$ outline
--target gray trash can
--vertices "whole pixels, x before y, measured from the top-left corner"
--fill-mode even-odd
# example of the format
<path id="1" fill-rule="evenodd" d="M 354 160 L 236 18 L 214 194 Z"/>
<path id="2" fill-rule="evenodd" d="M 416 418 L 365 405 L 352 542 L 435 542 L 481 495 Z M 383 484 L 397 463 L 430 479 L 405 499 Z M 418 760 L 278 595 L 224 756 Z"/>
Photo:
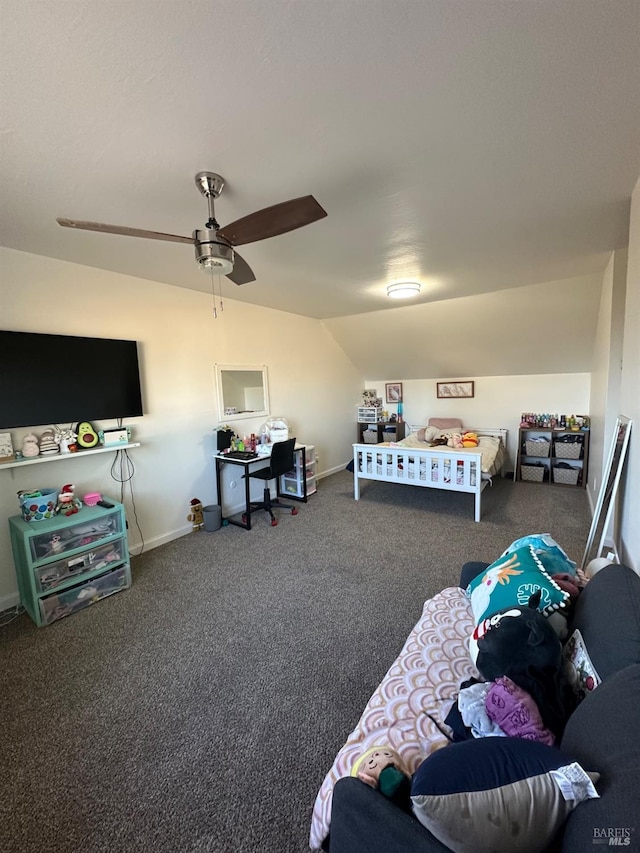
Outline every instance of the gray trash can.
<path id="1" fill-rule="evenodd" d="M 208 532 L 214 532 L 220 529 L 222 521 L 221 508 L 219 505 L 208 505 L 203 507 L 204 530 Z"/>

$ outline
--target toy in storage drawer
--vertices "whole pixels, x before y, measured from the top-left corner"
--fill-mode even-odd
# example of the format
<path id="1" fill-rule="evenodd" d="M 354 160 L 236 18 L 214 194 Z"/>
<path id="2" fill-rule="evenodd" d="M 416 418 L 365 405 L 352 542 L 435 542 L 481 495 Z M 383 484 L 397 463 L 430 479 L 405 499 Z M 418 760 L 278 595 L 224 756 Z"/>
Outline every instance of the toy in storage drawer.
<path id="1" fill-rule="evenodd" d="M 122 532 L 121 517 L 120 513 L 116 510 L 96 519 L 83 522 L 81 513 L 78 514 L 78 523 L 58 530 L 53 533 L 45 532 L 30 539 L 31 558 L 36 561 L 51 557 L 56 554 L 61 553 L 85 546 Z M 51 520 L 46 526 L 51 525 Z"/>
<path id="2" fill-rule="evenodd" d="M 123 566 L 58 593 L 53 594 L 39 600 L 40 613 L 43 624 L 47 625 L 56 620 L 76 612 L 130 585 L 130 574 L 128 566 Z"/>
<path id="3" fill-rule="evenodd" d="M 86 552 L 47 564 L 35 569 L 34 573 L 36 588 L 41 592 L 53 589 L 63 583 L 81 574 L 88 572 L 95 572 L 124 561 L 125 555 L 124 541 L 122 539 L 112 543 L 108 543 Z"/>

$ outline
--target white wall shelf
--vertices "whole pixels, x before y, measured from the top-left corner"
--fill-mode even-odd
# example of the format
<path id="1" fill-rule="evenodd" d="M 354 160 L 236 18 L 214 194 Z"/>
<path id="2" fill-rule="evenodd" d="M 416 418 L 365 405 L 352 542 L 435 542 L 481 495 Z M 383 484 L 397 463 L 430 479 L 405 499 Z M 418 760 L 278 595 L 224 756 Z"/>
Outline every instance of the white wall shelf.
<path id="1" fill-rule="evenodd" d="M 62 453 L 3 463 L 0 463 L 0 470 L 32 465 L 41 463 L 82 458 L 89 455 L 112 452 L 134 448 L 140 446 L 140 442 L 133 442 L 115 445 L 103 446 L 90 449 L 86 449 L 80 450 L 74 453 Z"/>

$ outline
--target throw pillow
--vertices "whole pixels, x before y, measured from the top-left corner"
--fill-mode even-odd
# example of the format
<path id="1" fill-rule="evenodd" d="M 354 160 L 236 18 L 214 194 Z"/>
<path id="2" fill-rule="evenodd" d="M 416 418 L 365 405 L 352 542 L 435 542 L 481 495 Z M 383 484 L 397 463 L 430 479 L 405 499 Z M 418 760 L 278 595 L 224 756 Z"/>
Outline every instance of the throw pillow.
<path id="1" fill-rule="evenodd" d="M 535 553 L 542 563 L 549 575 L 567 573 L 575 576 L 576 570 L 576 563 L 570 559 L 566 553 L 549 533 L 527 535 L 515 541 L 503 552 L 503 557 L 512 552 L 528 545 L 532 545 Z"/>
<path id="2" fill-rule="evenodd" d="M 493 563 L 483 572 L 471 581 L 467 589 L 476 625 L 495 614 L 513 607 L 526 606 L 533 594 L 540 590 L 541 596 L 538 608 L 545 616 L 563 606 L 570 595 L 561 589 L 545 570 L 535 553 L 532 544 L 509 553 Z"/>
<path id="3" fill-rule="evenodd" d="M 568 816 L 583 800 L 598 796 L 593 784 L 599 774 L 590 774 L 556 748 L 532 741 L 506 737 L 474 739 L 452 744 L 430 755 L 417 770 L 412 781 L 411 798 L 414 815 L 435 837 L 455 853 L 538 853 L 545 850 Z"/>
<path id="4" fill-rule="evenodd" d="M 563 648 L 564 671 L 566 679 L 573 689 L 579 702 L 600 684 L 601 680 L 591 661 L 580 630 L 576 629 Z"/>

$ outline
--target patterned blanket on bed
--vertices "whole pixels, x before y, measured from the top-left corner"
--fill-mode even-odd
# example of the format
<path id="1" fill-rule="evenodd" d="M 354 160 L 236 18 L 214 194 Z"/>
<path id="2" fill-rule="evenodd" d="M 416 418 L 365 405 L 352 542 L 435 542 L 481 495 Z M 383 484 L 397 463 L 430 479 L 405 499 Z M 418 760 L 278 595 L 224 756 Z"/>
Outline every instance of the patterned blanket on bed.
<path id="1" fill-rule="evenodd" d="M 473 619 L 469 600 L 462 589 L 452 586 L 425 602 L 421 617 L 409 635 L 401 652 L 368 702 L 358 723 L 337 755 L 319 791 L 314 806 L 310 836 L 311 849 L 318 849 L 329 832 L 333 786 L 340 777 L 349 776 L 357 758 L 370 747 L 381 745 L 393 747 L 402 757 L 412 774 L 429 754 L 446 744 L 447 740 L 429 715 L 445 728 L 444 723 L 462 681 L 478 675 L 469 657 L 468 640 L 473 628 Z"/>

